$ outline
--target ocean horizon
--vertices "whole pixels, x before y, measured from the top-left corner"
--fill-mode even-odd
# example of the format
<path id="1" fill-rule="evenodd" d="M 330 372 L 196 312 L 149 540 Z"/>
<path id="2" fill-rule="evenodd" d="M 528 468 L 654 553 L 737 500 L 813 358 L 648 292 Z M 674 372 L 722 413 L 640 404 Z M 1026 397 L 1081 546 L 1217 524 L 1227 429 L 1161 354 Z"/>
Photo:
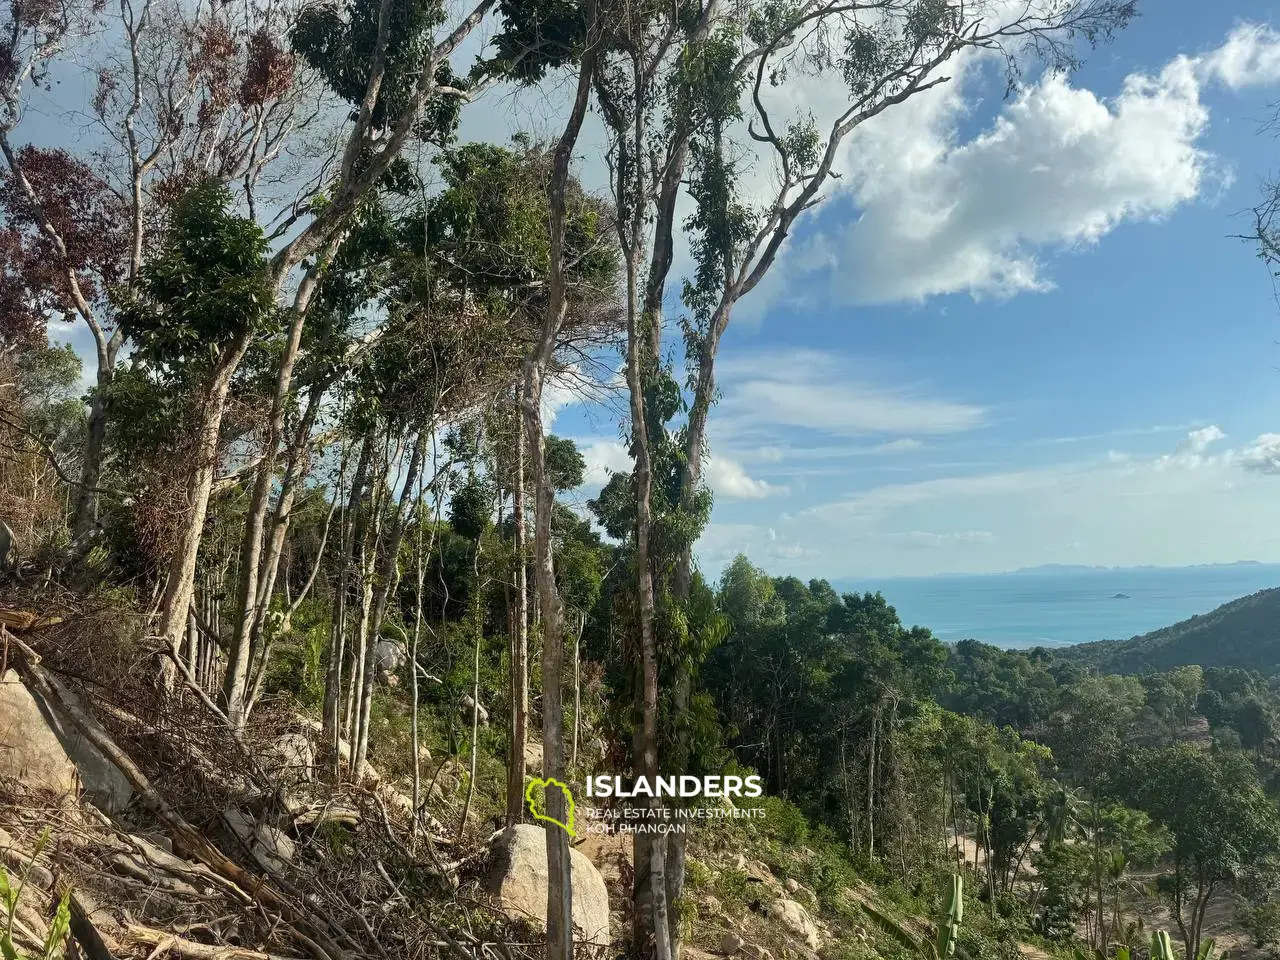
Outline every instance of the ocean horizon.
<path id="1" fill-rule="evenodd" d="M 951 642 L 969 638 L 1008 648 L 1057 647 L 1099 640 L 1128 639 L 1210 611 L 1224 603 L 1280 584 L 1280 563 L 1243 563 L 1181 567 L 1091 568 L 1050 566 L 1004 573 L 892 578 L 842 578 L 831 582 L 839 592 L 879 592 L 894 606 L 904 625 L 928 627 L 940 640 Z"/>

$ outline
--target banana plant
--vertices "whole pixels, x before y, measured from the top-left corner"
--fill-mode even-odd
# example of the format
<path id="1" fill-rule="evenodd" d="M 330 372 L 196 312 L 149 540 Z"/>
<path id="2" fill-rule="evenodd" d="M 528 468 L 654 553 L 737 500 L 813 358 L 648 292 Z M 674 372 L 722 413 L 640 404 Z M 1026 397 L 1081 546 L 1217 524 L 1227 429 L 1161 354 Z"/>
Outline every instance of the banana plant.
<path id="1" fill-rule="evenodd" d="M 938 925 L 936 948 L 936 955 L 940 958 L 949 958 L 954 956 L 961 923 L 963 919 L 964 903 L 963 877 L 957 874 L 951 877 L 951 885 L 943 914 Z"/>
<path id="2" fill-rule="evenodd" d="M 859 904 L 862 911 L 869 917 L 886 933 L 906 948 L 908 952 L 925 960 L 949 960 L 955 956 L 960 926 L 963 920 L 964 908 L 964 885 L 962 876 L 953 874 L 943 911 L 939 919 L 936 941 L 920 940 L 900 921 L 882 912 L 868 903 Z"/>
<path id="3" fill-rule="evenodd" d="M 1167 931 L 1157 931 L 1152 933 L 1150 955 L 1152 960 L 1180 960 L 1179 956 Z M 1202 941 L 1196 954 L 1194 960 L 1213 960 L 1215 945 L 1215 941 L 1212 937 Z"/>

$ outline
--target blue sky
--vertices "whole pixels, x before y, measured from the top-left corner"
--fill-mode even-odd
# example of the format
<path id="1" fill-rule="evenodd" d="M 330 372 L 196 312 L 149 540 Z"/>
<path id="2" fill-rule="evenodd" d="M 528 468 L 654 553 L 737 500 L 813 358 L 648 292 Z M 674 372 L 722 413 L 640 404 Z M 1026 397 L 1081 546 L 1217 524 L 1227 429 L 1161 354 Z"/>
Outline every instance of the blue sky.
<path id="1" fill-rule="evenodd" d="M 1067 82 L 1043 77 L 1007 102 L 998 76 L 978 63 L 960 66 L 949 89 L 866 126 L 850 147 L 845 176 L 812 218 L 796 231 L 771 280 L 744 303 L 726 336 L 720 370 L 723 398 L 713 417 L 711 482 L 717 493 L 715 515 L 698 552 L 712 576 L 738 551 L 773 572 L 839 578 L 998 571 L 1046 563 L 1178 565 L 1280 557 L 1280 437 L 1280 365 L 1280 307 L 1267 270 L 1235 235 L 1246 232 L 1265 177 L 1280 170 L 1280 141 L 1259 129 L 1280 89 L 1280 3 L 1144 2 L 1139 20 Z M 613 413 L 584 405 L 561 409 L 554 428 L 584 445 L 596 481 L 625 465 Z M 826 91 L 801 90 L 791 95 L 820 113 Z"/>
<path id="2" fill-rule="evenodd" d="M 717 495 L 714 517 L 699 547 L 700 562 L 713 577 L 739 551 L 772 572 L 839 578 L 998 571 L 1046 563 L 1182 565 L 1247 559 L 1280 560 L 1280 297 L 1250 246 L 1230 235 L 1246 232 L 1265 177 L 1280 170 L 1280 140 L 1259 129 L 1280 96 L 1280 2 L 1142 0 L 1140 18 L 1069 80 L 1030 75 L 1022 93 L 1006 102 L 999 74 L 977 58 L 950 65 L 951 83 L 871 121 L 851 138 L 825 203 L 798 227 L 767 281 L 740 305 L 724 343 L 719 375 L 724 397 L 712 416 L 709 479 Z M 563 123 L 565 86 L 530 92 L 493 91 L 463 111 L 462 138 L 502 140 L 519 129 L 546 137 Z M 577 496 L 584 502 L 627 457 L 618 442 L 621 405 L 584 402 L 560 390 L 554 430 L 577 440 L 587 455 L 591 481 Z M 797 83 L 775 94 L 785 105 L 824 117 L 840 105 L 835 84 Z M 578 164 L 587 185 L 604 186 L 600 125 L 588 122 Z M 61 142 L 74 135 L 50 110 L 25 127 L 36 141 Z M 743 177 L 748 197 L 765 198 L 771 171 L 762 163 Z M 84 92 L 71 81 L 55 97 L 74 101 Z"/>

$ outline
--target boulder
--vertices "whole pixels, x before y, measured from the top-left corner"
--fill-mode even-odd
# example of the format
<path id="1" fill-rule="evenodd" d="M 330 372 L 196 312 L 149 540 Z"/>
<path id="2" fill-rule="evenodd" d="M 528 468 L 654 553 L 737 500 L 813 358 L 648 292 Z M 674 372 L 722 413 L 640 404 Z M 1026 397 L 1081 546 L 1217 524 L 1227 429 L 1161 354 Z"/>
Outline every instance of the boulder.
<path id="1" fill-rule="evenodd" d="M 477 716 L 477 722 L 480 727 L 487 727 L 489 722 L 489 714 L 486 708 L 481 704 L 477 704 L 469 694 L 464 694 L 460 701 L 460 709 L 465 719 L 471 723 L 473 711 L 475 711 Z"/>
<path id="2" fill-rule="evenodd" d="M 78 788 L 77 771 L 41 705 L 31 694 L 15 672 L 10 670 L 0 678 L 0 779 L 18 782 L 30 788 L 61 794 L 74 794 Z"/>
<path id="3" fill-rule="evenodd" d="M 719 948 L 719 952 L 726 956 L 732 956 L 740 952 L 743 948 L 745 944 L 741 936 L 734 932 L 730 932 L 725 934 L 721 940 Z"/>
<path id="4" fill-rule="evenodd" d="M 29 691 L 15 672 L 10 669 L 0 680 L 0 779 L 10 779 L 33 788 L 60 794 L 74 794 L 82 787 L 88 799 L 105 812 L 113 815 L 123 810 L 132 797 L 132 787 L 118 768 L 80 733 L 78 729 L 41 698 Z M 73 701 L 79 701 L 72 691 L 60 687 L 60 694 Z"/>
<path id="5" fill-rule="evenodd" d="M 91 743 L 70 720 L 52 710 L 49 714 L 53 721 L 55 731 L 77 769 L 85 795 L 99 809 L 109 814 L 115 814 L 124 810 L 134 795 L 132 786 L 119 768 Z M 78 694 L 52 680 L 57 687 L 59 695 L 77 707 L 90 724 L 105 736 L 105 732 L 93 717 L 89 707 Z"/>
<path id="6" fill-rule="evenodd" d="M 263 752 L 262 763 L 264 772 L 278 782 L 291 785 L 295 785 L 311 781 L 316 761 L 315 750 L 310 738 L 303 733 L 286 733 L 275 739 Z"/>
<path id="7" fill-rule="evenodd" d="M 800 888 L 800 884 L 793 878 L 789 878 L 784 882 L 784 887 L 786 891 L 793 894 L 798 892 Z"/>
<path id="8" fill-rule="evenodd" d="M 533 921 L 545 928 L 548 884 L 546 833 L 543 827 L 530 824 L 518 824 L 495 835 L 491 849 L 491 871 L 488 880 L 488 891 L 497 898 L 500 909 L 511 918 Z M 602 945 L 611 943 L 608 891 L 603 877 L 587 857 L 575 850 L 570 850 L 575 940 Z"/>
<path id="9" fill-rule="evenodd" d="M 768 908 L 769 916 L 779 921 L 788 932 L 805 943 L 812 950 L 817 950 L 821 945 L 821 938 L 817 927 L 807 910 L 794 900 L 780 898 L 773 901 Z"/>
<path id="10" fill-rule="evenodd" d="M 229 809 L 222 814 L 233 832 L 248 846 L 253 857 L 264 870 L 275 876 L 282 876 L 287 872 L 296 854 L 296 843 L 280 830 L 270 825 L 257 823 L 253 818 L 236 809 Z"/>
<path id="11" fill-rule="evenodd" d="M 540 776 L 542 772 L 544 753 L 542 743 L 531 740 L 525 743 L 524 754 L 526 773 L 530 776 Z"/>
<path id="12" fill-rule="evenodd" d="M 381 639 L 375 643 L 373 652 L 376 675 L 379 681 L 393 687 L 398 679 L 397 674 L 407 661 L 407 657 L 402 645 L 394 641 L 386 639 Z"/>

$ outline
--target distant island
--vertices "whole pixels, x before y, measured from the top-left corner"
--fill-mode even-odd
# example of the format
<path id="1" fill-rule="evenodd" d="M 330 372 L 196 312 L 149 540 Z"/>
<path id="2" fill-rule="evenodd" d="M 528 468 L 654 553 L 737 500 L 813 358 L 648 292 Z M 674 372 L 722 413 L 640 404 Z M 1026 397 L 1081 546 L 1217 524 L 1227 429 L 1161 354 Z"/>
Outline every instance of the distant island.
<path id="1" fill-rule="evenodd" d="M 1124 593 L 1117 593 L 1113 595 L 1113 599 L 1131 599 L 1130 596 Z"/>

